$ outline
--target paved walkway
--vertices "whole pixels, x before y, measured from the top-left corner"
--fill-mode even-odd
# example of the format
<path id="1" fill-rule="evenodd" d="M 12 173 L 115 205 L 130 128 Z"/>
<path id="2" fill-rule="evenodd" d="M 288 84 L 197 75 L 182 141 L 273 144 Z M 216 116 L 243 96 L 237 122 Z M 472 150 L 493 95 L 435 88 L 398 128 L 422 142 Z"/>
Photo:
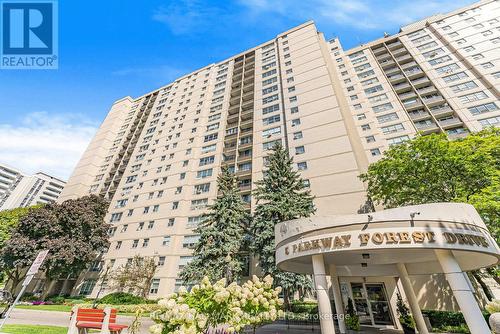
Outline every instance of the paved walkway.
<path id="1" fill-rule="evenodd" d="M 69 325 L 70 313 L 68 312 L 47 311 L 20 309 L 16 309 L 15 308 L 6 324 L 46 325 L 66 327 Z M 270 324 L 257 329 L 256 334 L 280 334 L 284 333 L 289 334 L 320 334 L 321 332 L 318 325 L 313 326 L 311 325 L 306 326 L 279 324 Z M 386 329 L 379 329 L 367 327 L 363 327 L 360 333 L 369 334 L 399 334 L 403 332 L 401 331 Z M 148 327 L 153 324 L 152 320 L 143 317 L 143 321 L 140 334 L 148 334 Z M 119 315 L 117 322 L 130 325 L 134 319 L 134 317 Z M 254 333 L 251 330 L 246 333 Z"/>

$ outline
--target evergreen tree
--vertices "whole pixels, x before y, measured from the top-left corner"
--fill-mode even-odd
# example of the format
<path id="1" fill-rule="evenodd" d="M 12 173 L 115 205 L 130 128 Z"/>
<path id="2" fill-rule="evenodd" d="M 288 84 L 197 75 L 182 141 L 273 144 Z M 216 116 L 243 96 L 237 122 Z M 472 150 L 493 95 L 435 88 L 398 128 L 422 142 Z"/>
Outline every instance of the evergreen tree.
<path id="1" fill-rule="evenodd" d="M 240 195 L 236 177 L 224 166 L 217 180 L 219 196 L 211 206 L 203 221 L 196 230 L 200 238 L 194 249 L 194 258 L 182 271 L 181 276 L 185 282 L 192 282 L 201 280 L 204 276 L 208 276 L 211 281 L 218 280 L 225 277 L 229 282 L 238 279 L 244 266 L 244 259 L 241 253 L 244 244 L 248 214 L 245 205 Z"/>
<path id="2" fill-rule="evenodd" d="M 293 292 L 310 288 L 311 282 L 307 276 L 284 272 L 277 268 L 275 262 L 275 240 L 274 229 L 276 224 L 285 221 L 309 216 L 315 212 L 313 197 L 305 185 L 299 173 L 293 169 L 293 160 L 285 148 L 278 144 L 273 149 L 269 157 L 268 166 L 264 173 L 264 179 L 257 182 L 257 188 L 254 194 L 257 204 L 251 227 L 253 239 L 251 247 L 254 254 L 258 256 L 260 267 L 264 275 L 270 274 L 274 277 L 275 283 L 283 288 L 286 306 L 288 303 L 288 297 Z"/>

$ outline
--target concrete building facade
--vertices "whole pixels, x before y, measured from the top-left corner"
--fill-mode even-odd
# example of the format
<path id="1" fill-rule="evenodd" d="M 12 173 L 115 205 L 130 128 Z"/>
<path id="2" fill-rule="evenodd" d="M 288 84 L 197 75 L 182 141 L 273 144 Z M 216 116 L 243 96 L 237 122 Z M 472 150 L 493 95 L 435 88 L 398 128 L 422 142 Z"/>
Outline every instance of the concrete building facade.
<path id="1" fill-rule="evenodd" d="M 311 21 L 278 35 L 272 40 L 220 62 L 186 75 L 163 87 L 137 98 L 126 97 L 115 102 L 75 169 L 58 201 L 98 193 L 112 202 L 106 219 L 110 225 L 111 246 L 75 286 L 73 293 L 95 296 L 100 287 L 96 283 L 104 267 L 116 268 L 130 261 L 135 254 L 158 257 L 159 269 L 150 290 L 151 299 L 176 290 L 182 283 L 177 274 L 192 258 L 192 248 L 198 238 L 193 230 L 201 220 L 201 215 L 217 195 L 216 178 L 222 165 L 228 165 L 238 177 L 242 196 L 251 211 L 255 204 L 251 195 L 257 180 L 261 179 L 268 151 L 278 140 L 288 148 L 298 169 L 314 195 L 318 216 L 361 213 L 367 209 L 365 187 L 357 177 L 390 146 L 422 133 L 445 132 L 452 139 L 497 123 L 500 117 L 499 86 L 499 1 L 483 1 L 477 4 L 446 15 L 435 16 L 402 28 L 401 32 L 345 52 L 337 39 L 327 41 Z M 465 42 L 458 42 L 452 32 L 456 32 Z M 250 259 L 248 272 L 255 266 Z"/>
<path id="2" fill-rule="evenodd" d="M 27 207 L 39 204 L 45 204 L 55 202 L 64 188 L 66 182 L 42 172 L 39 172 L 33 175 L 27 175 L 15 169 L 4 164 L 0 164 L 0 211 L 21 207 Z"/>

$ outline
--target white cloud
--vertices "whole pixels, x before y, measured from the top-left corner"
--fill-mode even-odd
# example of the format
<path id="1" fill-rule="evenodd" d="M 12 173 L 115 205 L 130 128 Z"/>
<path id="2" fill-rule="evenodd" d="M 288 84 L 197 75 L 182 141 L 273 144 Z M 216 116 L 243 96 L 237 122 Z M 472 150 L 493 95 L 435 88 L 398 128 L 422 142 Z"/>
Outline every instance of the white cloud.
<path id="1" fill-rule="evenodd" d="M 96 131 L 98 124 L 81 115 L 69 114 L 51 114 L 44 112 L 29 113 L 19 124 L 10 124 L 0 123 L 0 161 L 29 174 L 41 171 L 60 178 L 67 180 L 71 173 Z"/>
<path id="2" fill-rule="evenodd" d="M 474 2 L 474 0 L 415 0 L 411 1 L 403 0 L 348 0 L 311 0 L 307 1 L 299 0 L 240 0 L 241 4 L 254 12 L 273 13 L 291 18 L 304 20 L 313 19 L 322 27 L 327 27 L 340 24 L 361 30 L 374 29 L 384 29 L 407 24 L 437 13 L 445 13 Z"/>
<path id="3" fill-rule="evenodd" d="M 181 76 L 190 72 L 188 69 L 180 68 L 168 65 L 156 65 L 158 66 L 144 67 L 128 67 L 119 69 L 112 72 L 113 75 L 119 76 L 136 77 L 147 78 L 157 80 L 162 84 L 176 79 Z"/>
<path id="4" fill-rule="evenodd" d="M 214 18 L 220 18 L 223 14 L 223 9 L 195 0 L 177 0 L 179 1 L 174 1 L 167 6 L 160 6 L 152 15 L 153 20 L 166 24 L 174 35 L 179 35 L 189 33 L 208 24 L 213 23 Z"/>

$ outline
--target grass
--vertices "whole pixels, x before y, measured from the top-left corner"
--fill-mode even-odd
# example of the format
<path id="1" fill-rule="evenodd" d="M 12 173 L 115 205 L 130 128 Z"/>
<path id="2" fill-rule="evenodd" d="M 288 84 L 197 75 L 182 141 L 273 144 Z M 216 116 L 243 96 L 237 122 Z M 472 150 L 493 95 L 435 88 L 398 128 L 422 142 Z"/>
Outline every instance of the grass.
<path id="1" fill-rule="evenodd" d="M 23 309 L 41 311 L 54 311 L 67 312 L 71 312 L 73 306 L 69 305 L 61 305 L 57 304 L 49 305 L 41 304 L 43 305 L 33 305 L 19 304 L 21 305 L 16 305 L 16 309 Z M 128 316 L 135 316 L 135 313 L 118 312 L 119 315 Z M 145 313 L 142 317 L 149 317 L 149 313 Z"/>
<path id="2" fill-rule="evenodd" d="M 16 309 L 25 309 L 34 310 L 49 311 L 53 311 L 70 312 L 72 308 L 72 306 L 68 305 L 16 305 Z"/>
<path id="3" fill-rule="evenodd" d="M 3 332 L 7 334 L 42 334 L 40 333 L 47 334 L 66 334 L 69 329 L 65 327 L 49 326 L 27 325 L 5 325 L 2 329 Z"/>

